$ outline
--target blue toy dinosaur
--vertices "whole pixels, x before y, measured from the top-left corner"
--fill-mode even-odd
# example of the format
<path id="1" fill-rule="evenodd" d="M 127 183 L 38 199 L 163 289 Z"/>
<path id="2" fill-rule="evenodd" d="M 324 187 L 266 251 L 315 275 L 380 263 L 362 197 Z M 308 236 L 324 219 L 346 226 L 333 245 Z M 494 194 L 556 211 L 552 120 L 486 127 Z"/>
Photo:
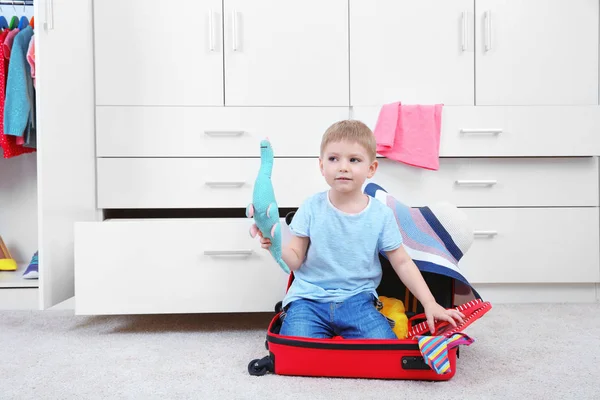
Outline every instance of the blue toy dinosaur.
<path id="1" fill-rule="evenodd" d="M 279 265 L 286 273 L 290 273 L 289 267 L 282 258 L 282 245 L 281 228 L 279 220 L 279 212 L 275 197 L 271 179 L 274 159 L 274 154 L 270 143 L 268 139 L 260 141 L 261 165 L 254 186 L 252 203 L 247 206 L 245 215 L 249 218 L 254 218 L 255 222 L 250 229 L 250 234 L 254 239 L 260 230 L 264 238 L 271 239 L 270 253 Z"/>

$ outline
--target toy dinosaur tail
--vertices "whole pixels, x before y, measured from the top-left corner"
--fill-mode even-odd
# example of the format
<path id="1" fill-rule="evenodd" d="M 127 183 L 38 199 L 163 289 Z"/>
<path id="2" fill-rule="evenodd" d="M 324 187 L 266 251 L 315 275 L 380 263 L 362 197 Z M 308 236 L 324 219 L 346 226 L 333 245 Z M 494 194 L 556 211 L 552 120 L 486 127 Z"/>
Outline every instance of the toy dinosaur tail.
<path id="1" fill-rule="evenodd" d="M 276 261 L 282 269 L 287 273 L 289 274 L 290 272 L 290 270 L 286 263 L 282 260 L 284 259 L 280 259 Z"/>

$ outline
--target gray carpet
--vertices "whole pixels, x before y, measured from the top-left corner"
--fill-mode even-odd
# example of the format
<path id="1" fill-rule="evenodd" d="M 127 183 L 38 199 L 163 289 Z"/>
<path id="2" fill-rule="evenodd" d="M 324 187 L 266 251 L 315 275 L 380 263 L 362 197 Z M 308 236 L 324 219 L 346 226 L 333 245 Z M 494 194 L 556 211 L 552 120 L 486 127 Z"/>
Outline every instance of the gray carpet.
<path id="1" fill-rule="evenodd" d="M 477 341 L 469 347 L 462 347 L 456 375 L 451 381 L 437 383 L 398 381 L 292 377 L 271 375 L 256 377 L 247 374 L 247 364 L 252 359 L 267 355 L 264 346 L 265 331 L 271 315 L 180 315 L 89 317 L 73 316 L 72 311 L 0 312 L 0 399 L 15 399 L 328 399 L 551 399 L 600 399 L 600 304 L 570 305 L 544 305 L 496 305 L 488 314 L 465 331 Z"/>

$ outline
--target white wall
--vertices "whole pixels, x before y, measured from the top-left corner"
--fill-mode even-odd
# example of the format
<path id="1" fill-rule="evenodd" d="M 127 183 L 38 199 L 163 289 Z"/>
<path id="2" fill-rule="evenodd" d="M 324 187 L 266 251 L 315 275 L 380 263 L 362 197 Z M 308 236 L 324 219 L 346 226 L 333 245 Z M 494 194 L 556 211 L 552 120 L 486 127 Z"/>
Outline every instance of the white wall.
<path id="1" fill-rule="evenodd" d="M 0 233 L 13 256 L 18 262 L 28 263 L 38 246 L 37 209 L 37 175 L 36 171 L 37 165 L 37 154 L 33 153 L 19 156 L 9 159 L 5 159 L 1 156 L 2 151 L 0 148 Z M 20 17 L 23 13 L 23 6 L 19 6 L 3 5 L 0 12 L 9 22 L 13 15 Z M 33 14 L 33 7 L 26 7 L 25 15 L 30 19 Z M 34 29 L 38 29 L 37 24 Z"/>
<path id="2" fill-rule="evenodd" d="M 36 172 L 37 164 L 37 153 L 32 153 L 8 159 L 0 158 L 0 232 L 13 257 L 19 262 L 28 263 L 38 246 L 37 207 L 37 176 Z"/>

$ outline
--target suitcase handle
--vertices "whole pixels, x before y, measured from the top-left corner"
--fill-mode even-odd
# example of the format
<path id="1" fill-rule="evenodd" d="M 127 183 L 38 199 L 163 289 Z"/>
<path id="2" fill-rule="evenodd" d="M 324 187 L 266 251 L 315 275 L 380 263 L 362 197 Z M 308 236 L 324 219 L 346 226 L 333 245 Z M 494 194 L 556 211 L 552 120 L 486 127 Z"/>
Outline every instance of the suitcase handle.
<path id="1" fill-rule="evenodd" d="M 409 327 L 410 328 L 412 328 L 412 322 L 415 320 L 421 319 L 425 320 L 426 319 L 426 315 L 424 313 L 420 313 L 413 316 L 408 319 Z"/>
<path id="2" fill-rule="evenodd" d="M 418 324 L 416 324 L 421 326 L 422 327 L 421 332 L 421 334 L 425 333 L 430 332 L 429 325 L 426 323 L 426 315 L 423 313 L 412 316 L 408 321 L 409 322 L 408 327 L 409 331 L 415 326 L 417 326 L 412 324 L 413 320 L 421 319 L 425 320 L 425 322 L 423 322 Z M 448 322 L 446 321 L 443 321 L 435 323 L 435 330 L 436 332 L 443 328 L 447 328 L 445 327 L 452 325 Z M 409 336 L 410 336 L 410 332 L 409 332 Z"/>

